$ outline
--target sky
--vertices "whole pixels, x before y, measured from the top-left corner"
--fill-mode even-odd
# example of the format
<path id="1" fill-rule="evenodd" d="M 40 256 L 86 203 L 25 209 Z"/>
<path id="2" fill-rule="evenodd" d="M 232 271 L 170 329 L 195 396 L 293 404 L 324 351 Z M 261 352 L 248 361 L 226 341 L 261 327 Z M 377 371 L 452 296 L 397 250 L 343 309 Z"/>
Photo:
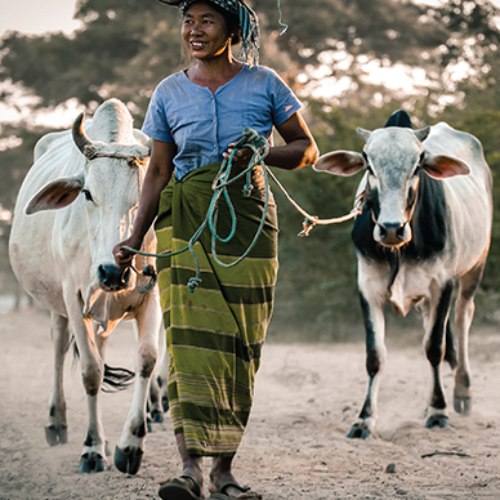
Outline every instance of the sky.
<path id="1" fill-rule="evenodd" d="M 51 31 L 62 31 L 69 34 L 81 24 L 73 19 L 76 1 L 74 0 L 0 0 L 0 37 L 10 30 L 18 31 L 28 34 L 39 34 Z"/>

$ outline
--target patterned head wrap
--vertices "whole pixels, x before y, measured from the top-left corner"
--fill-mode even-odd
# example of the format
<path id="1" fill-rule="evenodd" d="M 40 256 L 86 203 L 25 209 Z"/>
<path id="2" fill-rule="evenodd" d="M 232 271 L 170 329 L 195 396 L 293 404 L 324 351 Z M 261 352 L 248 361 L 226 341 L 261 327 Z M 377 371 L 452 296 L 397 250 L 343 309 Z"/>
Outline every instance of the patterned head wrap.
<path id="1" fill-rule="evenodd" d="M 182 0 L 174 3 L 179 5 L 179 7 L 183 15 L 191 5 L 197 1 L 203 1 L 214 4 L 232 14 L 237 15 L 240 21 L 242 38 L 240 56 L 249 61 L 251 66 L 257 66 L 259 62 L 259 56 L 260 38 L 258 18 L 255 12 L 246 4 L 244 0 Z M 160 0 L 159 2 L 173 4 L 172 0 Z"/>

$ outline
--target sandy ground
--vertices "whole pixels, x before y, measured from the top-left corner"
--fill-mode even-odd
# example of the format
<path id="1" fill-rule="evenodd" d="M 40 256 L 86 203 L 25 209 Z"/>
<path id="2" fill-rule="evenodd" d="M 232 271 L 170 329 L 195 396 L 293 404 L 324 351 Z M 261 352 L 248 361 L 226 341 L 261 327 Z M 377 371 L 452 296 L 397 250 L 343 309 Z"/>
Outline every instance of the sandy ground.
<path id="1" fill-rule="evenodd" d="M 474 410 L 470 417 L 461 417 L 452 412 L 448 429 L 424 430 L 422 417 L 429 390 L 430 372 L 420 347 L 391 347 L 380 393 L 380 415 L 377 436 L 365 442 L 350 440 L 344 437 L 359 411 L 365 393 L 364 346 L 360 344 L 338 345 L 267 345 L 256 389 L 256 401 L 250 423 L 235 464 L 235 470 L 241 481 L 261 491 L 266 500 L 387 499 L 500 499 L 500 335 L 493 330 L 477 330 L 471 339 L 471 360 L 473 371 Z M 51 448 L 45 443 L 44 430 L 48 412 L 47 403 L 51 384 L 53 359 L 48 315 L 39 312 L 21 315 L 12 313 L 0 316 L 0 500 L 107 499 L 133 500 L 157 498 L 158 481 L 179 471 L 180 462 L 176 452 L 170 419 L 156 425 L 148 436 L 146 453 L 141 470 L 136 476 L 123 475 L 112 466 L 101 474 L 82 475 L 78 473 L 79 457 L 86 425 L 85 398 L 78 371 L 68 362 L 66 368 L 69 432 L 68 444 Z M 128 390 L 118 394 L 104 394 L 102 400 L 104 427 L 112 450 L 118 441 L 133 393 Z M 109 365 L 132 367 L 134 340 L 131 325 L 124 324 L 112 335 L 108 350 Z M 453 375 L 447 366 L 443 372 L 447 398 L 451 401 Z"/>

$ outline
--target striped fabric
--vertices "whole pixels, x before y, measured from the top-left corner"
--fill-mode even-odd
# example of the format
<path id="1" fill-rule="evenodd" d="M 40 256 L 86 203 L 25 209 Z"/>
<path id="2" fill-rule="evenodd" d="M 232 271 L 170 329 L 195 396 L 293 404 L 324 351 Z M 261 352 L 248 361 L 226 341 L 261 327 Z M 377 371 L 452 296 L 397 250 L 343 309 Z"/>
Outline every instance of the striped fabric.
<path id="1" fill-rule="evenodd" d="M 249 257 L 233 268 L 225 268 L 215 263 L 210 253 L 210 235 L 207 229 L 194 247 L 201 266 L 201 283 L 193 294 L 188 290 L 187 282 L 195 273 L 195 264 L 189 252 L 157 260 L 161 304 L 170 358 L 169 379 L 168 383 L 170 408 L 175 434 L 183 433 L 189 454 L 205 456 L 231 456 L 235 454 L 246 426 L 252 404 L 255 375 L 258 369 L 267 327 L 271 316 L 277 271 L 277 221 L 275 204 L 272 200 L 267 214 L 265 227 Z M 167 253 L 184 248 L 205 217 L 213 193 L 211 184 L 220 167 L 220 162 L 192 171 L 179 182 L 174 177 L 162 193 L 156 227 L 158 242 L 158 253 Z M 237 215 L 237 233 L 231 242 L 217 247 L 218 256 L 224 262 L 230 262 L 243 253 L 253 238 L 259 224 L 264 204 L 263 173 L 256 169 L 252 182 L 254 188 L 249 198 L 242 195 L 243 179 L 230 189 L 230 195 Z M 226 236 L 230 231 L 230 218 L 226 203 L 221 203 L 219 217 L 219 235 Z"/>

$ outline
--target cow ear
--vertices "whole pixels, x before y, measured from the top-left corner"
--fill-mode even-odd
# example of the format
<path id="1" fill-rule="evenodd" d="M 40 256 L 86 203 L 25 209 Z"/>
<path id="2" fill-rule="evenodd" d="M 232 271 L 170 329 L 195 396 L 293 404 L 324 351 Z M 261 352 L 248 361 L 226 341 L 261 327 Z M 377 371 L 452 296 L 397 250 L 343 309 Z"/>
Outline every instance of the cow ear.
<path id="1" fill-rule="evenodd" d="M 443 155 L 426 155 L 422 167 L 429 176 L 438 179 L 444 179 L 453 177 L 459 175 L 468 175 L 470 172 L 470 168 L 468 164 L 457 158 Z"/>
<path id="2" fill-rule="evenodd" d="M 71 204 L 77 197 L 83 188 L 83 184 L 81 180 L 77 178 L 70 178 L 66 179 L 60 179 L 50 182 L 31 198 L 25 209 L 25 213 L 29 215 L 46 210 L 55 210 L 63 208 Z"/>
<path id="3" fill-rule="evenodd" d="M 317 171 L 325 171 L 334 175 L 346 176 L 350 176 L 355 174 L 366 166 L 365 160 L 361 154 L 355 152 L 343 151 L 335 151 L 321 156 L 313 168 Z"/>

